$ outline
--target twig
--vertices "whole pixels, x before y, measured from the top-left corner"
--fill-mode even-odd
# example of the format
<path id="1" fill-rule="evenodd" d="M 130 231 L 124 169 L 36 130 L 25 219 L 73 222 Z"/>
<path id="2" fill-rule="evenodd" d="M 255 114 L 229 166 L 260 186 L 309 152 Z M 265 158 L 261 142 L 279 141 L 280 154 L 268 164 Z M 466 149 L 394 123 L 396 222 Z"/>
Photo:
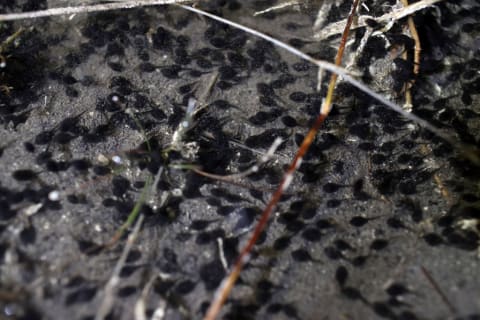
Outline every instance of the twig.
<path id="1" fill-rule="evenodd" d="M 268 188 L 261 188 L 254 185 L 243 183 L 239 181 L 230 179 L 226 176 L 219 175 L 206 172 L 202 170 L 197 166 L 193 165 L 174 164 L 169 166 L 170 168 L 181 169 L 191 170 L 197 174 L 204 177 L 217 181 L 226 183 L 232 185 L 251 190 L 262 192 L 272 192 L 275 190 Z"/>
<path id="2" fill-rule="evenodd" d="M 269 161 L 273 156 L 276 150 L 281 144 L 283 142 L 281 138 L 276 138 L 266 153 L 262 155 L 262 156 L 256 164 L 250 167 L 243 172 L 227 175 L 219 175 L 205 172 L 195 167 L 192 168 L 193 171 L 209 178 L 216 179 L 223 181 L 229 182 L 234 181 L 255 173 L 259 171 L 261 165 L 262 165 Z"/>
<path id="3" fill-rule="evenodd" d="M 420 65 L 420 61 L 421 45 L 419 36 L 412 16 L 409 16 L 407 20 L 408 25 L 409 29 L 411 35 L 414 40 L 414 45 L 413 74 L 414 78 L 409 80 L 405 85 L 405 104 L 404 108 L 411 112 L 413 106 L 412 101 L 411 89 L 414 84 L 419 72 Z M 409 6 L 408 0 L 401 0 L 401 1 L 405 8 Z M 407 55 L 407 52 L 404 53 Z"/>
<path id="4" fill-rule="evenodd" d="M 136 302 L 134 308 L 134 320 L 147 320 L 146 313 L 146 302 L 147 298 L 156 279 L 157 279 L 158 275 L 153 275 L 144 287 L 140 296 Z M 155 311 L 158 315 L 156 319 L 163 319 L 166 304 L 165 300 L 161 299 L 159 303 L 159 307 Z"/>
<path id="5" fill-rule="evenodd" d="M 69 15 L 81 13 L 85 13 L 105 11 L 120 9 L 126 9 L 145 6 L 161 5 L 190 2 L 192 0 L 135 0 L 131 1 L 125 1 L 101 4 L 67 7 L 53 8 L 44 10 L 29 12 L 18 13 L 2 14 L 0 16 L 0 21 L 7 21 L 38 18 L 62 15 Z"/>
<path id="6" fill-rule="evenodd" d="M 298 1 L 293 0 L 295 1 L 290 1 L 279 4 L 260 11 L 255 12 L 254 15 L 255 16 L 261 15 L 269 12 L 285 8 L 290 6 L 302 4 L 304 2 L 302 1 L 296 0 Z"/>
<path id="7" fill-rule="evenodd" d="M 421 266 L 420 267 L 422 271 L 422 272 L 432 286 L 445 304 L 446 304 L 449 310 L 453 315 L 457 315 L 457 311 L 455 308 L 448 299 L 441 289 L 437 283 L 425 267 Z"/>
<path id="8" fill-rule="evenodd" d="M 219 237 L 219 238 L 216 239 L 217 241 L 219 253 L 219 257 L 225 272 L 228 272 L 228 264 L 224 253 L 223 240 L 223 239 Z"/>
<path id="9" fill-rule="evenodd" d="M 204 320 L 214 320 L 218 315 L 222 306 L 230 293 L 244 266 L 247 262 L 251 251 L 266 226 L 271 214 L 279 201 L 284 191 L 287 189 L 293 178 L 295 171 L 300 167 L 303 157 L 308 150 L 316 135 L 331 109 L 332 99 L 338 74 L 332 74 L 327 96 L 322 106 L 320 114 L 304 139 L 293 160 L 283 177 L 282 181 L 264 210 L 247 243 L 242 249 L 229 274 L 223 280 L 220 286 L 215 293 L 214 299 L 207 312 Z M 336 66 L 340 65 L 348 35 L 359 0 L 354 0 L 352 6 L 339 49 L 335 61 Z"/>
<path id="10" fill-rule="evenodd" d="M 320 5 L 319 12 L 318 10 L 317 16 L 312 29 L 314 30 L 318 30 L 322 28 L 324 24 L 328 17 L 328 13 L 329 13 L 331 8 L 334 3 L 334 1 L 322 1 Z M 338 1 L 339 0 L 335 1 L 338 2 Z"/>
<path id="11" fill-rule="evenodd" d="M 20 27 L 16 32 L 9 36 L 5 40 L 0 43 L 0 56 L 4 50 L 17 38 L 26 30 L 22 27 Z"/>
<path id="12" fill-rule="evenodd" d="M 95 316 L 95 320 L 103 320 L 107 315 L 110 311 L 113 304 L 116 289 L 120 280 L 120 272 L 124 265 L 128 255 L 138 235 L 141 226 L 144 219 L 144 215 L 140 215 L 138 219 L 135 224 L 134 228 L 132 232 L 127 239 L 126 244 L 119 259 L 116 264 L 113 271 L 111 276 L 105 287 L 105 294 L 101 304 Z"/>

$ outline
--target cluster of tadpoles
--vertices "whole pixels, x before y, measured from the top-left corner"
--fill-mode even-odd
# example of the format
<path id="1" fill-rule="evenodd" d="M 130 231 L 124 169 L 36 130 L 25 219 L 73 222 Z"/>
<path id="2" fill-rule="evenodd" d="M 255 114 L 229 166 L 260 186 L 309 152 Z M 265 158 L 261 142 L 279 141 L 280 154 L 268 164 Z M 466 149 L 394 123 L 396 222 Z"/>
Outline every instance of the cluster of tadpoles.
<path id="1" fill-rule="evenodd" d="M 318 60 L 285 43 L 258 31 L 209 13 L 195 7 L 179 4 L 185 2 L 192 2 L 183 0 L 143 0 L 127 1 L 114 1 L 109 3 L 62 8 L 53 8 L 42 11 L 0 15 L 0 22 L 5 21 L 59 15 L 72 15 L 83 13 L 128 8 L 151 5 L 175 4 L 185 9 L 242 30 L 252 35 L 263 39 L 317 66 L 321 71 L 325 70 L 332 72 L 326 96 L 318 116 L 302 142 L 293 160 L 284 174 L 280 184 L 274 192 L 250 236 L 230 270 L 216 291 L 212 302 L 205 316 L 204 320 L 212 320 L 218 317 L 222 307 L 234 286 L 244 266 L 248 263 L 251 252 L 262 232 L 266 227 L 270 217 L 281 197 L 292 181 L 294 173 L 300 166 L 303 158 L 314 140 L 316 134 L 331 111 L 335 88 L 339 76 L 344 81 L 352 85 L 383 104 L 424 128 L 432 132 L 456 148 L 464 156 L 477 165 L 480 164 L 480 156 L 478 151 L 475 147 L 463 144 L 455 137 L 442 131 L 424 120 L 411 113 L 412 100 L 411 89 L 419 72 L 421 47 L 419 37 L 411 15 L 442 0 L 421 0 L 409 6 L 408 0 L 402 0 L 404 9 L 379 18 L 380 22 L 393 22 L 406 17 L 410 34 L 414 42 L 413 67 L 412 73 L 415 77 L 407 81 L 403 89 L 405 96 L 405 102 L 403 107 L 388 100 L 351 76 L 347 70 L 341 67 L 342 59 L 349 33 L 352 28 L 356 11 L 360 0 L 353 0 L 348 18 L 344 21 L 344 25 L 340 43 L 334 63 Z M 188 118 L 180 125 L 178 136 L 188 129 L 195 113 L 195 101 L 190 101 L 187 113 Z M 110 243 L 110 245 L 117 241 L 126 228 L 132 226 L 139 213 L 139 207 L 136 206 L 129 219 Z M 227 180 L 238 178 L 234 175 L 225 177 L 202 172 L 199 168 L 193 167 L 191 169 L 199 174 L 215 179 Z M 97 316 L 98 320 L 108 311 L 112 303 L 111 299 L 105 299 Z M 142 220 L 140 216 L 128 241 L 129 247 L 138 231 Z M 276 140 L 268 152 L 261 160 L 266 161 L 282 141 Z M 117 269 L 111 279 L 119 279 Z M 111 280 L 105 291 L 111 291 Z M 353 26 L 358 27 L 366 22 L 358 22 Z M 253 166 L 251 172 L 258 170 L 258 166 Z M 406 51 L 401 58 L 407 59 Z M 141 199 L 146 198 L 144 192 Z M 56 192 L 52 197 L 57 198 Z"/>

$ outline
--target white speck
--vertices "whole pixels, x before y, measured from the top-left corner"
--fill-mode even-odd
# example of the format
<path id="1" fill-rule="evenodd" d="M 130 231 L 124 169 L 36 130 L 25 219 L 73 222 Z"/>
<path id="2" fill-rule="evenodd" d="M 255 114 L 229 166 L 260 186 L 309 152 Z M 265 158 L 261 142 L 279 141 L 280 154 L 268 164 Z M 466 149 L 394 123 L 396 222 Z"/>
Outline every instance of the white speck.
<path id="1" fill-rule="evenodd" d="M 16 308 L 15 304 L 8 304 L 4 307 L 3 311 L 4 313 L 7 317 L 14 316 L 18 313 L 18 309 L 17 311 Z"/>
<path id="2" fill-rule="evenodd" d="M 119 97 L 117 95 L 113 95 L 111 98 L 112 102 L 118 102 L 119 101 Z"/>
<path id="3" fill-rule="evenodd" d="M 470 230 L 475 231 L 479 222 L 479 220 L 477 219 L 465 219 L 458 221 L 457 225 L 462 229 L 465 230 Z"/>
<path id="4" fill-rule="evenodd" d="M 410 124 L 406 124 L 408 125 L 406 126 L 408 130 L 412 131 L 415 130 L 415 125 L 412 123 L 408 123 Z"/>
<path id="5" fill-rule="evenodd" d="M 5 68 L 7 64 L 5 63 L 7 62 L 3 61 L 1 62 L 0 63 L 0 68 Z"/>
<path id="6" fill-rule="evenodd" d="M 191 97 L 192 98 L 189 98 L 188 102 L 187 111 L 187 115 L 191 115 L 194 111 L 196 106 L 196 101 L 197 103 L 196 99 L 195 99 Z"/>
<path id="7" fill-rule="evenodd" d="M 59 191 L 55 190 L 56 191 L 51 191 L 48 195 L 48 199 L 51 201 L 59 201 L 60 197 L 60 195 Z"/>
<path id="8" fill-rule="evenodd" d="M 189 126 L 189 121 L 183 121 L 182 124 L 183 127 L 188 128 Z"/>
<path id="9" fill-rule="evenodd" d="M 296 171 L 301 165 L 303 161 L 303 158 L 301 157 L 299 157 L 295 166 Z"/>
<path id="10" fill-rule="evenodd" d="M 289 173 L 285 176 L 283 185 L 281 187 L 283 192 L 284 191 L 289 187 L 289 186 L 293 179 L 293 175 L 290 173 Z"/>
<path id="11" fill-rule="evenodd" d="M 94 226 L 94 230 L 98 232 L 102 232 L 102 229 L 100 225 L 99 224 L 95 224 Z"/>
<path id="12" fill-rule="evenodd" d="M 166 306 L 166 302 L 164 300 L 160 300 L 159 305 L 155 310 L 153 314 L 151 319 L 154 320 L 160 320 L 164 319 Z"/>
<path id="13" fill-rule="evenodd" d="M 112 157 L 112 161 L 117 164 L 122 164 L 123 162 L 122 158 L 120 156 L 116 155 Z"/>
<path id="14" fill-rule="evenodd" d="M 364 9 L 368 12 L 370 12 L 370 10 L 368 6 L 364 3 L 361 4 L 363 8 L 366 8 Z"/>
<path id="15" fill-rule="evenodd" d="M 245 254 L 245 255 L 241 257 L 242 263 L 245 264 L 249 261 L 250 257 L 250 254 Z"/>
<path id="16" fill-rule="evenodd" d="M 103 164 L 108 164 L 109 160 L 108 159 L 105 155 L 101 154 L 100 153 L 97 157 L 97 161 Z"/>
<path id="17" fill-rule="evenodd" d="M 171 191 L 172 195 L 178 197 L 182 196 L 182 194 L 183 194 L 181 189 L 177 188 L 176 188 Z"/>
<path id="18" fill-rule="evenodd" d="M 31 216 L 35 214 L 43 205 L 44 204 L 40 203 L 38 204 L 34 204 L 29 206 L 23 210 L 23 213 L 28 216 Z"/>

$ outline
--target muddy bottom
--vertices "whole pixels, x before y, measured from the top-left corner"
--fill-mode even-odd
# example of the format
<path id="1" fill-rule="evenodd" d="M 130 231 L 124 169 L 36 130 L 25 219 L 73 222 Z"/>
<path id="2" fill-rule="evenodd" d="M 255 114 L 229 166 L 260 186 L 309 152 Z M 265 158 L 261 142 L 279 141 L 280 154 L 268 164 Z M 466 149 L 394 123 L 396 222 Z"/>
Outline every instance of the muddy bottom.
<path id="1" fill-rule="evenodd" d="M 323 75 L 321 90 L 317 91 L 318 68 L 286 51 L 245 32 L 173 6 L 158 6 L 0 23 L 0 88 L 0 319 L 202 319 L 226 271 L 231 267 L 316 116 L 327 88 L 329 73 Z M 388 27 L 372 20 L 352 30 L 343 64 L 357 78 L 400 106 L 405 104 L 405 85 L 412 80 L 412 112 L 457 139 L 453 146 L 342 81 L 337 86 L 334 107 L 264 231 L 222 311 L 221 319 L 480 319 L 479 240 L 480 198 L 480 167 L 465 158 L 459 150 L 460 143 L 480 147 L 480 5 L 477 0 L 445 1 L 414 14 L 422 48 L 418 76 L 413 73 L 415 45 L 405 17 Z M 318 30 L 335 30 L 316 39 L 313 27 L 318 16 L 319 2 L 283 8 L 261 14 L 254 13 L 281 2 L 269 1 L 207 1 L 198 7 L 271 35 L 318 59 L 334 60 L 343 25 L 330 29 L 333 24 L 347 17 L 351 2 L 338 0 L 327 4 Z M 67 5 L 62 1 L 15 1 L 0 4 L 1 13 L 29 11 Z M 380 17 L 402 7 L 393 1 L 363 1 L 358 14 Z M 273 155 L 252 174 L 244 175 L 263 158 L 277 137 L 283 140 Z M 126 238 L 133 234 L 136 240 L 129 244 Z"/>

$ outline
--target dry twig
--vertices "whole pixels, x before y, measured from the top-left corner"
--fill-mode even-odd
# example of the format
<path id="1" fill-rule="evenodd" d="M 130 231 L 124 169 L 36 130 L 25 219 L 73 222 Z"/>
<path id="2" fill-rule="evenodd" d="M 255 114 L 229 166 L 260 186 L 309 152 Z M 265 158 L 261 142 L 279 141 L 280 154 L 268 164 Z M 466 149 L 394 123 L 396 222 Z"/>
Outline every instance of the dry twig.
<path id="1" fill-rule="evenodd" d="M 449 300 L 445 294 L 441 289 L 435 280 L 430 273 L 424 266 L 420 266 L 421 271 L 428 281 L 432 286 L 437 293 L 448 308 L 452 315 L 456 315 L 457 313 L 456 309 Z"/>
<path id="2" fill-rule="evenodd" d="M 415 82 L 415 78 L 419 75 L 420 61 L 421 45 L 419 36 L 412 16 L 409 16 L 407 20 L 408 25 L 410 33 L 414 41 L 413 74 L 414 78 L 408 81 L 405 85 L 405 102 L 404 109 L 411 111 L 413 106 L 412 101 L 411 89 Z M 408 0 L 401 0 L 401 1 L 405 8 L 409 6 Z M 404 58 L 406 61 L 407 52 L 404 52 Z"/>
<path id="3" fill-rule="evenodd" d="M 255 12 L 254 15 L 255 16 L 261 15 L 269 12 L 279 10 L 288 7 L 296 5 L 299 5 L 303 3 L 304 2 L 299 0 L 296 0 L 292 1 L 288 1 L 268 8 L 260 11 Z"/>

